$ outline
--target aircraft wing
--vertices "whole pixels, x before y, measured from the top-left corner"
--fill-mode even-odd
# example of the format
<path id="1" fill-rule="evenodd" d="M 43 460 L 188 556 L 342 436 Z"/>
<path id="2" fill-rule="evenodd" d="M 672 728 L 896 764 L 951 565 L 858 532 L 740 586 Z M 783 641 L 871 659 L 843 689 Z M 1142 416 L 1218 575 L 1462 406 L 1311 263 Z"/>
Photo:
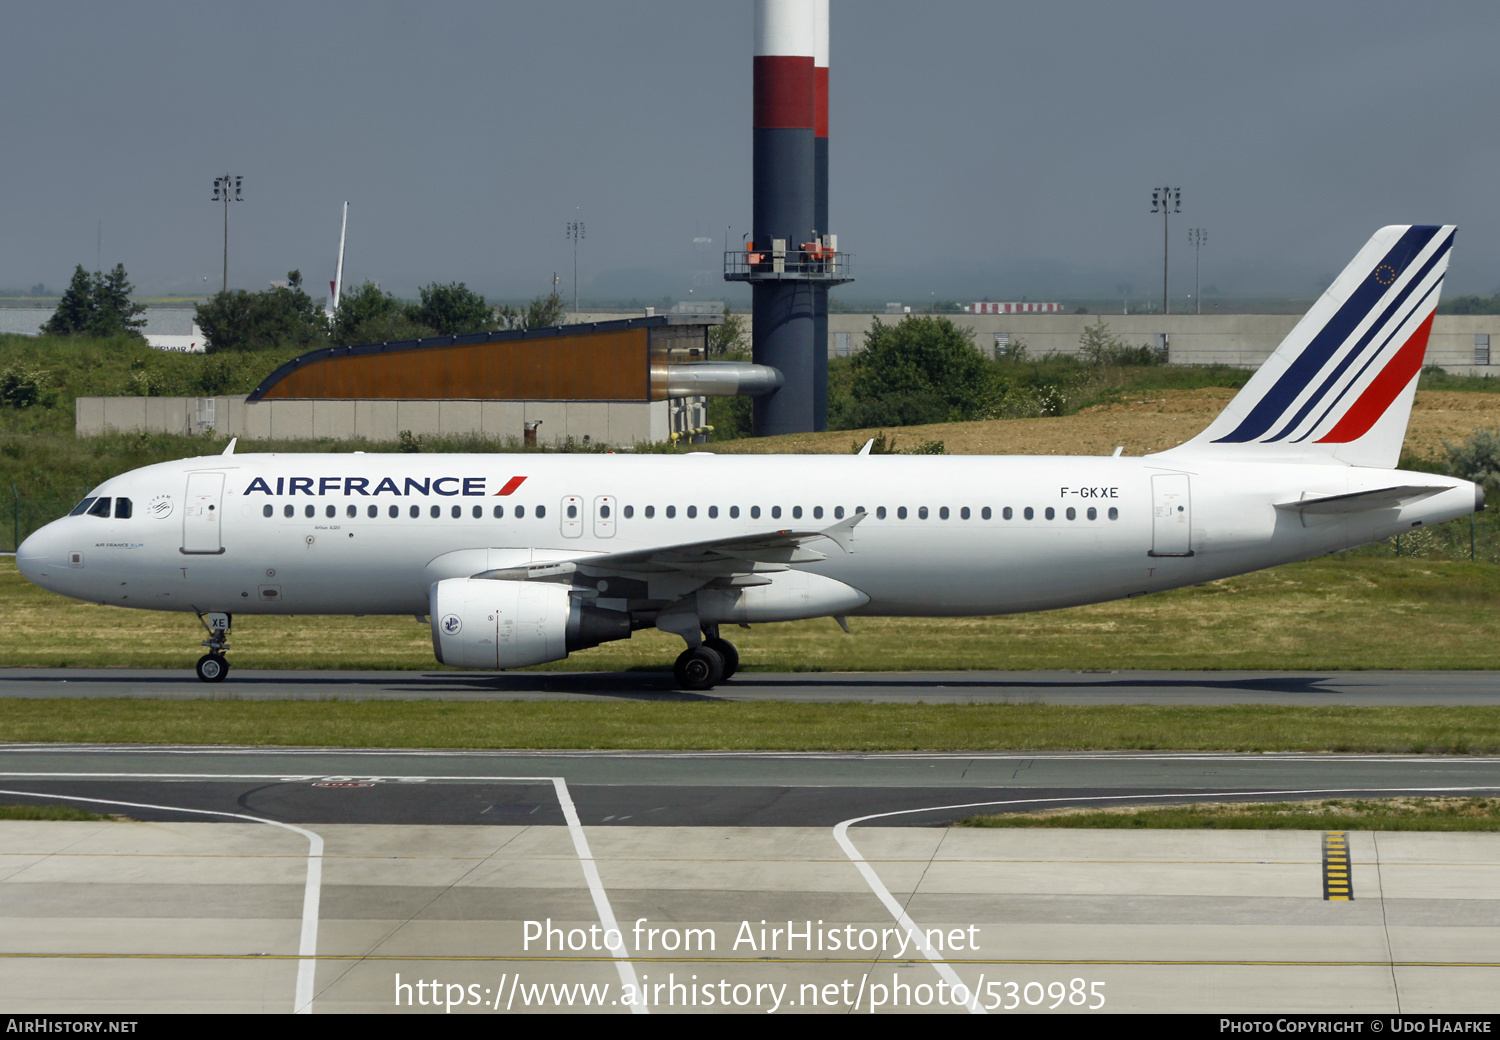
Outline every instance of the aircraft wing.
<path id="1" fill-rule="evenodd" d="M 1277 509 L 1314 514 L 1344 514 L 1384 508 L 1394 508 L 1407 502 L 1424 498 L 1450 490 L 1450 485 L 1436 486 L 1407 485 L 1345 494 L 1307 498 L 1301 500 L 1276 504 Z"/>
<path id="2" fill-rule="evenodd" d="M 845 552 L 853 552 L 851 544 L 854 529 L 868 514 L 860 512 L 820 531 L 789 529 L 610 553 L 581 555 L 575 558 L 534 563 L 519 567 L 485 571 L 471 577 L 500 580 L 557 580 L 579 574 L 592 578 L 616 578 L 646 582 L 648 599 L 675 599 L 711 582 L 720 587 L 768 584 L 770 579 L 757 576 L 757 572 L 786 571 L 791 564 L 826 560 L 826 554 L 806 546 L 819 541 L 831 541 Z"/>

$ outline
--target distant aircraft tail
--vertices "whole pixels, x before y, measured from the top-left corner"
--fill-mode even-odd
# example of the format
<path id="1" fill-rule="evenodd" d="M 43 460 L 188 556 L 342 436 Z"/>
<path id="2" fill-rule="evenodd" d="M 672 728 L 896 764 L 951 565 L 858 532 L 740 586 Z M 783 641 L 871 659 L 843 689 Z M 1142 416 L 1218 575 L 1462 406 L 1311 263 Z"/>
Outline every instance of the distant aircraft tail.
<path id="1" fill-rule="evenodd" d="M 1388 226 L 1375 234 L 1222 413 L 1201 435 L 1162 455 L 1286 462 L 1336 462 L 1372 468 L 1394 468 L 1398 461 L 1456 229 L 1450 226 Z"/>

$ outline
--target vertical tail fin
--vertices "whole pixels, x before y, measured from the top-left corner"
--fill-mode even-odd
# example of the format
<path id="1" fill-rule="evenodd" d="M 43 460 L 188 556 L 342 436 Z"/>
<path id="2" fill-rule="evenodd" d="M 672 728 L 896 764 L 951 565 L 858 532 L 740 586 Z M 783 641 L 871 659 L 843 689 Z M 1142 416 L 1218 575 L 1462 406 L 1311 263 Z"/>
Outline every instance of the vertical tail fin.
<path id="1" fill-rule="evenodd" d="M 1337 462 L 1364 467 L 1394 468 L 1397 463 L 1456 230 L 1450 226 L 1386 226 L 1375 234 L 1223 412 L 1203 433 L 1170 453 L 1211 458 L 1269 461 Z"/>

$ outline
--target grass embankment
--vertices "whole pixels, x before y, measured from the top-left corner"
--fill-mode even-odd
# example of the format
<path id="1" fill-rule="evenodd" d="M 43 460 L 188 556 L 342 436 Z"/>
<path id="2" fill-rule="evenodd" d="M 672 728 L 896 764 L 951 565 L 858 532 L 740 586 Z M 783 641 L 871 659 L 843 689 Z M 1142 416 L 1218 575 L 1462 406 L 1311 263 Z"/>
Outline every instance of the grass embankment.
<path id="1" fill-rule="evenodd" d="M 1439 707 L 1212 707 L 1005 705 L 807 704 L 658 700 L 595 702 L 304 701 L 0 699 L 0 741 L 398 748 L 859 751 L 1048 749 L 1398 752 L 1470 753 L 1500 749 L 1500 709 Z"/>
<path id="2" fill-rule="evenodd" d="M 1135 806 L 1101 809 L 1052 809 L 1030 813 L 972 816 L 960 821 L 959 826 L 989 828 L 1147 829 L 1222 829 L 1346 831 L 1353 830 L 1406 831 L 1500 831 L 1500 799 L 1478 797 L 1456 798 L 1399 797 L 1388 799 L 1337 799 L 1291 802 L 1197 803 L 1156 808 Z"/>
<path id="3" fill-rule="evenodd" d="M 93 822 L 100 821 L 123 820 L 124 816 L 105 816 L 66 806 L 38 805 L 0 805 L 0 820 Z"/>
<path id="4" fill-rule="evenodd" d="M 854 618 L 847 636 L 829 619 L 758 626 L 730 632 L 747 671 L 886 671 L 980 669 L 1500 669 L 1500 565 L 1345 554 L 1139 598 L 1045 613 L 986 618 Z M 190 668 L 203 632 L 192 615 L 104 607 L 71 601 L 31 586 L 8 558 L 0 559 L 0 666 L 147 667 Z M 241 617 L 235 621 L 231 659 L 237 668 L 439 669 L 432 656 L 430 629 L 408 617 Z M 681 640 L 651 630 L 583 652 L 541 669 L 603 671 L 668 668 L 681 648 Z"/>

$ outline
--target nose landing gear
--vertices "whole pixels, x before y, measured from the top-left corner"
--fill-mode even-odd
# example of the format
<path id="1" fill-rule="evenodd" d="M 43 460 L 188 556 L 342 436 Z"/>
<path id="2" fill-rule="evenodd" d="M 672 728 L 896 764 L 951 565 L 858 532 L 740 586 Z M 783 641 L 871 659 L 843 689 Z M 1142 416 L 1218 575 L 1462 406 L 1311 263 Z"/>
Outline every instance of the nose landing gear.
<path id="1" fill-rule="evenodd" d="M 195 670 L 200 681 L 214 683 L 222 681 L 229 673 L 229 664 L 224 655 L 230 647 L 228 641 L 232 619 L 231 614 L 216 612 L 199 612 L 198 617 L 210 637 L 201 644 L 210 650 L 197 661 Z"/>

